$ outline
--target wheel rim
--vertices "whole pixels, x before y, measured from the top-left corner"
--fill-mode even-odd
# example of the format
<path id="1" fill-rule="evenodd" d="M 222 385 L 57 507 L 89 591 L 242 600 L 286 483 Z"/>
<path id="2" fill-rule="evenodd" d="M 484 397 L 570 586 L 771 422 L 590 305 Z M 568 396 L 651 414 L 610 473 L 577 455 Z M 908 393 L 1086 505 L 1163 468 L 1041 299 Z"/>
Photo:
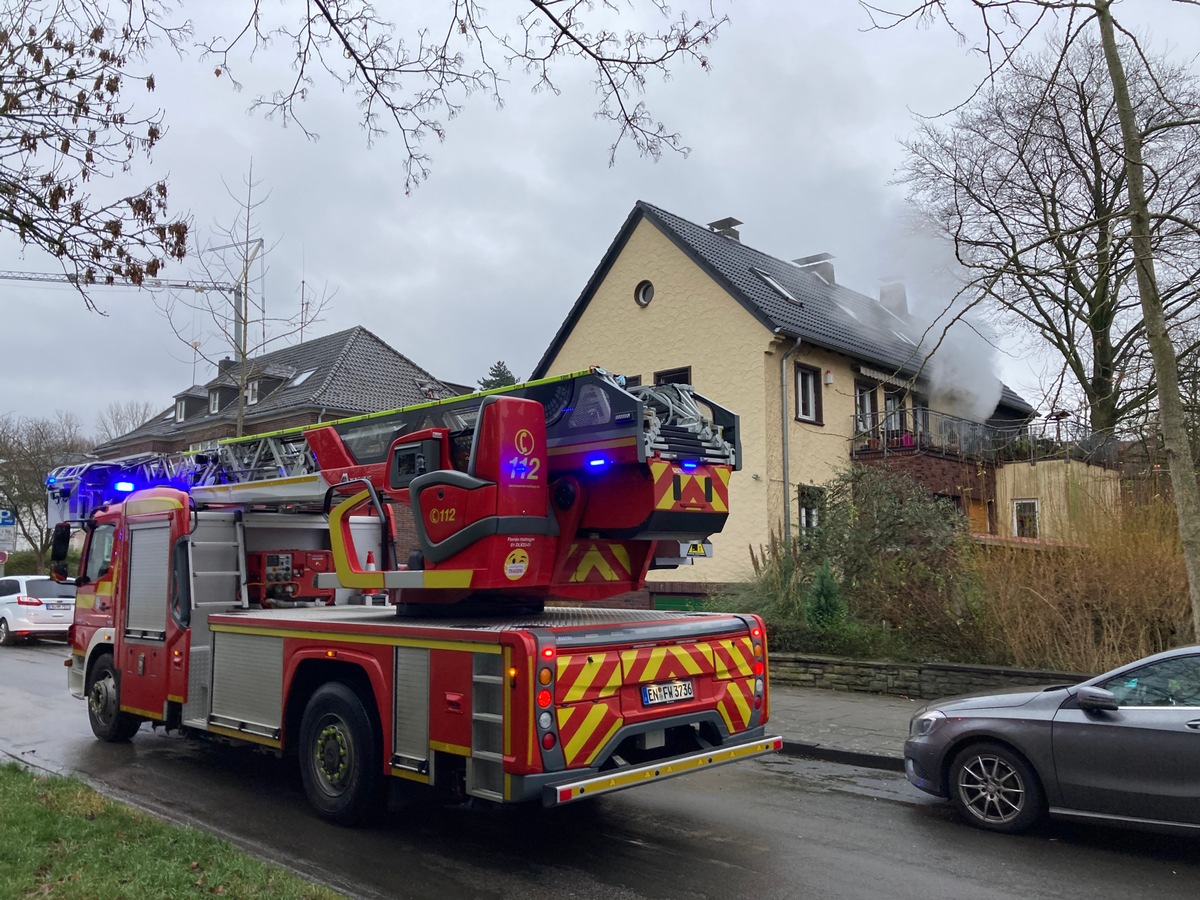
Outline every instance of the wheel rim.
<path id="1" fill-rule="evenodd" d="M 7 642 L 9 635 L 9 629 L 5 620 L 0 620 L 0 642 Z"/>
<path id="2" fill-rule="evenodd" d="M 1006 824 L 1019 816 L 1024 808 L 1026 799 L 1026 787 L 1020 774 L 1005 758 L 995 755 L 978 755 L 961 767 L 957 784 L 959 795 L 966 809 L 981 821 L 991 824 Z"/>
<path id="3" fill-rule="evenodd" d="M 111 672 L 104 672 L 93 683 L 88 695 L 89 709 L 96 720 L 102 725 L 107 725 L 113 721 L 117 711 L 117 701 L 115 680 Z"/>
<path id="4" fill-rule="evenodd" d="M 348 727 L 342 719 L 330 716 L 323 719 L 318 730 L 313 749 L 313 763 L 318 785 L 328 796 L 339 796 L 346 791 L 354 763 L 354 749 Z"/>

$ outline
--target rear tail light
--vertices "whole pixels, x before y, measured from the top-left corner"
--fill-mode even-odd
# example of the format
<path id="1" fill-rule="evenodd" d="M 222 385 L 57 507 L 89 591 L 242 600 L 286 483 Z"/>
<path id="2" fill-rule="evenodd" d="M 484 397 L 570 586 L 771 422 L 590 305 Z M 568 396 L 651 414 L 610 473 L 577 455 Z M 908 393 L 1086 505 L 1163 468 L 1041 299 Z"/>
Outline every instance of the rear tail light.
<path id="1" fill-rule="evenodd" d="M 18 596 L 16 601 L 19 606 L 42 606 L 42 600 L 36 597 L 24 596 Z"/>

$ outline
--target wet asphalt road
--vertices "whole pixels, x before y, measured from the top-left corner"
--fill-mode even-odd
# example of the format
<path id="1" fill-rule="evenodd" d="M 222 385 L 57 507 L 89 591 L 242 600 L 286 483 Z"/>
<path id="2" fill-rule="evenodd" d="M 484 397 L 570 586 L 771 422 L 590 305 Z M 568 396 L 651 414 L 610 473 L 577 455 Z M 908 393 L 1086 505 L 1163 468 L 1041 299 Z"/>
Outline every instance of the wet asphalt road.
<path id="1" fill-rule="evenodd" d="M 894 774 L 781 757 L 753 761 L 556 810 L 534 807 L 486 809 L 446 807 L 417 789 L 397 796 L 382 828 L 359 832 L 325 824 L 308 812 L 294 764 L 267 755 L 143 729 L 130 745 L 106 745 L 92 739 L 83 704 L 66 693 L 62 643 L 0 648 L 0 750 L 35 767 L 80 774 L 102 790 L 176 820 L 220 833 L 252 851 L 357 897 L 450 898 L 915 898 L 1189 898 L 1200 895 L 1200 841 L 1057 824 L 1020 839 L 985 834 L 958 823 L 947 806 L 924 796 Z"/>

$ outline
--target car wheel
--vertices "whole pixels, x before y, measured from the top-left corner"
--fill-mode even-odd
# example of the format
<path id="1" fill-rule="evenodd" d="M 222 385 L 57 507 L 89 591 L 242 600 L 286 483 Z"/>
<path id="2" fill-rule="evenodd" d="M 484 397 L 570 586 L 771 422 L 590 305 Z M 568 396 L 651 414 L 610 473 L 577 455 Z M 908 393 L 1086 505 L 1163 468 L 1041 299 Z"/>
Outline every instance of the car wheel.
<path id="1" fill-rule="evenodd" d="M 967 747 L 956 756 L 950 767 L 950 796 L 961 815 L 972 824 L 985 829 L 1006 833 L 1020 833 L 1040 821 L 1046 812 L 1045 796 L 1036 774 L 1024 758 L 1011 749 L 998 744 L 980 743 Z"/>
<path id="2" fill-rule="evenodd" d="M 346 684 L 334 682 L 323 685 L 314 692 L 305 709 L 301 724 L 299 749 L 301 777 L 309 802 L 322 817 L 344 825 L 368 824 L 382 811 L 386 796 L 383 783 L 380 741 L 371 717 L 358 694 Z"/>
<path id="3" fill-rule="evenodd" d="M 92 668 L 85 693 L 88 706 L 89 721 L 95 737 L 107 742 L 124 742 L 130 740 L 140 727 L 142 720 L 120 710 L 119 691 L 112 654 L 106 653 L 98 657 Z"/>
<path id="4" fill-rule="evenodd" d="M 0 646 L 11 647 L 17 642 L 15 636 L 11 631 L 6 620 L 0 618 Z"/>

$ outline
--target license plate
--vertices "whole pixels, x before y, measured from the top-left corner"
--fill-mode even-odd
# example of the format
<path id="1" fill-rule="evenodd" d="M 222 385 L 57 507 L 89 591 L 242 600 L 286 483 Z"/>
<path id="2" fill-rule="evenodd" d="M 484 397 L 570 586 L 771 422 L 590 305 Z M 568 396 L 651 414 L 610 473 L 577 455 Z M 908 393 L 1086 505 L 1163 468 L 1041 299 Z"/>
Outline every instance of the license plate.
<path id="1" fill-rule="evenodd" d="M 643 685 L 642 690 L 643 704 L 647 706 L 674 702 L 691 699 L 694 697 L 692 680 Z"/>
<path id="2" fill-rule="evenodd" d="M 71 604 L 67 603 L 48 603 L 44 605 L 46 609 L 55 611 L 60 610 L 66 610 L 71 608 Z"/>

